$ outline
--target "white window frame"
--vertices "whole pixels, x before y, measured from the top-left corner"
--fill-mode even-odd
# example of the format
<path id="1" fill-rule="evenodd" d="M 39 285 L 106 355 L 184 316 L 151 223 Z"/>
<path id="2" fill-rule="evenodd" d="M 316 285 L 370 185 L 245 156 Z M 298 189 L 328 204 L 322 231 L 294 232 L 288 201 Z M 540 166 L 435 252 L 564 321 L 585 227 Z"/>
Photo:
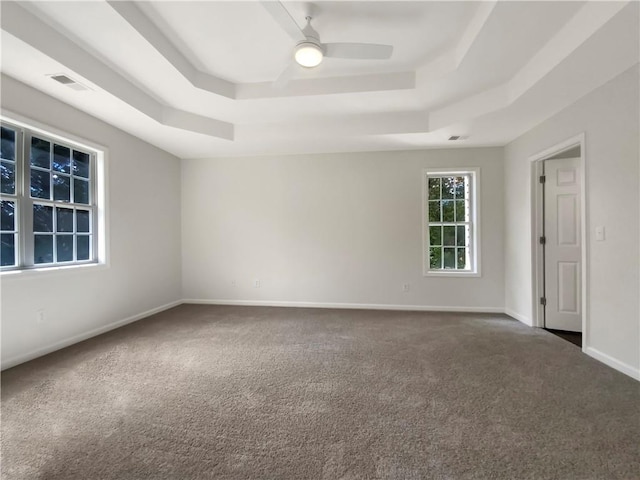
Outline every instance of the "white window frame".
<path id="1" fill-rule="evenodd" d="M 480 199 L 480 169 L 475 167 L 468 168 L 429 168 L 423 170 L 422 185 L 423 199 L 422 203 L 423 239 L 423 276 L 432 277 L 481 277 L 481 263 L 480 254 L 481 250 Z M 428 181 L 429 177 L 462 176 L 465 175 L 470 177 L 469 189 L 471 236 L 470 241 L 471 245 L 466 247 L 470 249 L 470 266 L 469 270 L 445 269 L 431 269 L 429 254 L 430 245 L 428 209 L 429 205 Z"/>
<path id="2" fill-rule="evenodd" d="M 16 227 L 18 231 L 16 249 L 17 265 L 0 268 L 0 274 L 3 278 L 20 277 L 27 275 L 49 273 L 100 267 L 108 267 L 108 237 L 107 194 L 107 171 L 106 167 L 108 152 L 104 146 L 82 139 L 68 133 L 5 110 L 0 115 L 0 122 L 8 127 L 17 130 L 16 143 L 16 191 L 14 196 L 2 194 L 2 200 L 16 201 Z M 30 168 L 27 153 L 26 142 L 30 141 L 31 136 L 37 136 L 57 144 L 83 151 L 90 154 L 92 173 L 90 179 L 90 206 L 36 198 L 31 198 L 28 182 Z M 68 208 L 90 209 L 92 226 L 91 256 L 89 260 L 43 264 L 33 264 L 33 239 L 32 216 L 32 206 L 34 202 Z"/>

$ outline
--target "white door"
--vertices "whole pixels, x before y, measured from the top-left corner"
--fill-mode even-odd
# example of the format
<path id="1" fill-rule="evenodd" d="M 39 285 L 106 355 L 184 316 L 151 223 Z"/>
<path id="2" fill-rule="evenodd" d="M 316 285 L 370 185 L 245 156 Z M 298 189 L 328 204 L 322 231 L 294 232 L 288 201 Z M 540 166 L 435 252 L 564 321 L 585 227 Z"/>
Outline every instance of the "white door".
<path id="1" fill-rule="evenodd" d="M 579 158 L 557 159 L 543 161 L 545 180 L 544 186 L 545 272 L 545 328 L 577 332 L 582 330 L 581 309 L 581 204 Z"/>

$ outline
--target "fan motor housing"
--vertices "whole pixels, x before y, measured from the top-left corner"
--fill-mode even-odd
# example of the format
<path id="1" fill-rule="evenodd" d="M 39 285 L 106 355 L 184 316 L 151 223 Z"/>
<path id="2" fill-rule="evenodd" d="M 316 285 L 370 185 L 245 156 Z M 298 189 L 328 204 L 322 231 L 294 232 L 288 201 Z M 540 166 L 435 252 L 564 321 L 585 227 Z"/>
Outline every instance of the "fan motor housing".
<path id="1" fill-rule="evenodd" d="M 320 43 L 313 41 L 315 39 L 309 38 L 307 40 L 297 44 L 294 51 L 294 58 L 297 63 L 303 67 L 312 68 L 320 64 L 323 60 L 324 52 Z"/>

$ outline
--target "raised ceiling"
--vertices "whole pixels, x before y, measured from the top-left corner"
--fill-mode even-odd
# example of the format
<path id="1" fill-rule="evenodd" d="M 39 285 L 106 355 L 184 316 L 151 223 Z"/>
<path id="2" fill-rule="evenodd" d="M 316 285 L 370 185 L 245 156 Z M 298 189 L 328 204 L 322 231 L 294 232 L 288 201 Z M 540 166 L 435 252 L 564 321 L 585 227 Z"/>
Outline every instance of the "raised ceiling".
<path id="1" fill-rule="evenodd" d="M 390 60 L 350 60 L 327 58 L 317 69 L 297 69 L 292 81 L 282 88 L 272 84 L 290 62 L 294 43 L 259 2 L 121 2 L 2 2 L 2 72 L 183 158 L 265 154 L 410 149 L 449 146 L 503 145 L 638 62 L 638 2 L 313 2 L 282 2 L 301 28 L 306 15 L 312 14 L 314 27 L 325 42 L 363 42 L 395 45 Z M 52 81 L 49 75 L 63 73 L 90 88 L 81 92 Z M 450 135 L 460 135 L 464 140 L 449 142 Z"/>

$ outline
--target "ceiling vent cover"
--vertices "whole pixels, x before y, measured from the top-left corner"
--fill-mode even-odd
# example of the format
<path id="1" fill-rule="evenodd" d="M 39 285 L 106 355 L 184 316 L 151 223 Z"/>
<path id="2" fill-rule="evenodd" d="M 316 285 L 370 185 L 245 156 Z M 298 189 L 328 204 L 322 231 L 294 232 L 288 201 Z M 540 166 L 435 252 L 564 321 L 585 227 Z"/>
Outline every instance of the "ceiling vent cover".
<path id="1" fill-rule="evenodd" d="M 49 75 L 52 79 L 72 89 L 80 91 L 83 90 L 88 90 L 88 88 L 82 84 L 63 74 L 52 74 L 54 75 Z"/>
<path id="2" fill-rule="evenodd" d="M 51 78 L 63 84 L 69 84 L 76 83 L 72 79 L 64 75 L 60 74 L 61 75 L 55 75 L 51 76 Z"/>
<path id="3" fill-rule="evenodd" d="M 455 141 L 460 139 L 462 137 L 458 135 L 453 135 L 448 138 L 449 141 Z"/>

